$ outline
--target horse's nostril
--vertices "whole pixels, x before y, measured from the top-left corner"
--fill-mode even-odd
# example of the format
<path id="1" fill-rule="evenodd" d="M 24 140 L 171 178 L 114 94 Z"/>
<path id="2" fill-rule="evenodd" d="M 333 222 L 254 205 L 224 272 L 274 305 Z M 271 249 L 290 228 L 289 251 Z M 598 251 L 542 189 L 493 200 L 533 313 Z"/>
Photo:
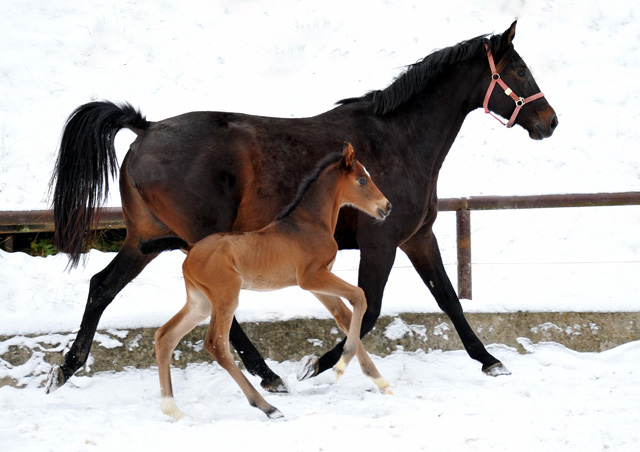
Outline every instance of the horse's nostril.
<path id="1" fill-rule="evenodd" d="M 552 120 L 551 121 L 551 129 L 553 130 L 558 126 L 559 122 L 559 121 L 557 117 L 558 116 L 554 116 Z"/>
<path id="2" fill-rule="evenodd" d="M 388 201 L 386 208 L 386 210 L 387 214 L 391 212 L 392 208 L 392 204 L 389 202 Z"/>

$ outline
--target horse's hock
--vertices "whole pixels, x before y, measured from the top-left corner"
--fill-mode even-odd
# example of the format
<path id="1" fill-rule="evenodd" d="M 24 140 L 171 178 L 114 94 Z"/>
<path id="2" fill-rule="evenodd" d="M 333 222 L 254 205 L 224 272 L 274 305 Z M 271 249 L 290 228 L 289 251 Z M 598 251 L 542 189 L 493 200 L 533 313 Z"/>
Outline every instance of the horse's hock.
<path id="1" fill-rule="evenodd" d="M 518 312 L 514 313 L 468 313 L 467 318 L 482 342 L 488 344 L 498 343 L 513 347 L 525 353 L 521 338 L 525 338 L 534 343 L 552 341 L 582 352 L 598 352 L 638 339 L 640 335 L 640 312 L 622 312 L 618 313 L 594 312 L 583 313 L 569 312 Z M 364 338 L 363 342 L 367 350 L 374 355 L 385 356 L 398 350 L 410 351 L 463 350 L 462 344 L 446 315 L 437 313 L 423 314 L 407 313 L 392 317 L 380 317 L 373 331 Z M 320 355 L 344 337 L 332 319 L 297 319 L 284 321 L 243 323 L 243 327 L 265 357 L 275 361 L 298 360 L 309 354 Z M 23 386 L 37 382 L 43 384 L 50 365 L 62 363 L 62 354 L 67 350 L 75 336 L 74 332 L 22 336 L 0 336 L 0 385 Z M 88 375 L 103 371 L 121 371 L 128 367 L 148 368 L 156 365 L 154 350 L 154 327 L 141 329 L 101 330 L 96 336 L 87 365 L 77 375 Z M 174 352 L 173 365 L 179 367 L 198 362 L 211 362 L 211 358 L 202 345 L 207 326 L 199 326 L 184 338 Z"/>

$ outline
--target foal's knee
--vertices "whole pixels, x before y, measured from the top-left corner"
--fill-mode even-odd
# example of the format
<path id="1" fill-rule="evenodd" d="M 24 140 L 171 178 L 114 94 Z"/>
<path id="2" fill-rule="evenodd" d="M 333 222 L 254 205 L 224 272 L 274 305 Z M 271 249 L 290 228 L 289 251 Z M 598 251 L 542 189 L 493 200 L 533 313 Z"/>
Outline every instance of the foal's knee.
<path id="1" fill-rule="evenodd" d="M 224 342 L 217 340 L 214 338 L 206 338 L 204 345 L 205 349 L 209 352 L 216 362 L 221 363 L 228 358 L 229 349 Z"/>

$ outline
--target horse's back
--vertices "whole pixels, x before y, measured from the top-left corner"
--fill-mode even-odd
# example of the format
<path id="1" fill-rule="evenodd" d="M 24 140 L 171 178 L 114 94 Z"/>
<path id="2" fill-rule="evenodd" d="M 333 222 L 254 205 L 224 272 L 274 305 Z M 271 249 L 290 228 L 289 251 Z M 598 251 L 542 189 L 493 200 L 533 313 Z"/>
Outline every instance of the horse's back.
<path id="1" fill-rule="evenodd" d="M 323 115 L 312 118 L 273 118 L 226 112 L 191 112 L 150 124 L 148 130 L 131 145 L 127 176 L 131 185 L 137 189 L 157 219 L 191 243 L 216 232 L 256 230 L 271 222 L 294 197 L 300 182 L 322 156 L 340 147 L 345 139 L 343 131 L 327 128 L 326 123 L 336 121 Z"/>

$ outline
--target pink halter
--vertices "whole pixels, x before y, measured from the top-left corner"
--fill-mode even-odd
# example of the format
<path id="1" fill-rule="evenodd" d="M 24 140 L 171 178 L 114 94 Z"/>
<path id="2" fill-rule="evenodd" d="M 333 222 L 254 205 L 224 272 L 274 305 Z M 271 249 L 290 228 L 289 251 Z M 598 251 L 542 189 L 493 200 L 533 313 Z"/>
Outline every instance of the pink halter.
<path id="1" fill-rule="evenodd" d="M 509 128 L 512 127 L 519 112 L 524 105 L 537 99 L 541 98 L 545 95 L 541 92 L 525 98 L 519 97 L 511 90 L 501 78 L 499 73 L 497 72 L 492 53 L 487 44 L 485 44 L 490 67 L 492 74 L 492 80 L 485 96 L 483 105 L 485 113 L 489 113 L 501 123 Z M 488 103 L 496 83 L 500 85 L 503 89 L 505 94 L 511 97 L 515 102 L 516 107 L 511 117 L 507 123 L 505 123 L 497 116 L 490 111 L 488 107 Z"/>

